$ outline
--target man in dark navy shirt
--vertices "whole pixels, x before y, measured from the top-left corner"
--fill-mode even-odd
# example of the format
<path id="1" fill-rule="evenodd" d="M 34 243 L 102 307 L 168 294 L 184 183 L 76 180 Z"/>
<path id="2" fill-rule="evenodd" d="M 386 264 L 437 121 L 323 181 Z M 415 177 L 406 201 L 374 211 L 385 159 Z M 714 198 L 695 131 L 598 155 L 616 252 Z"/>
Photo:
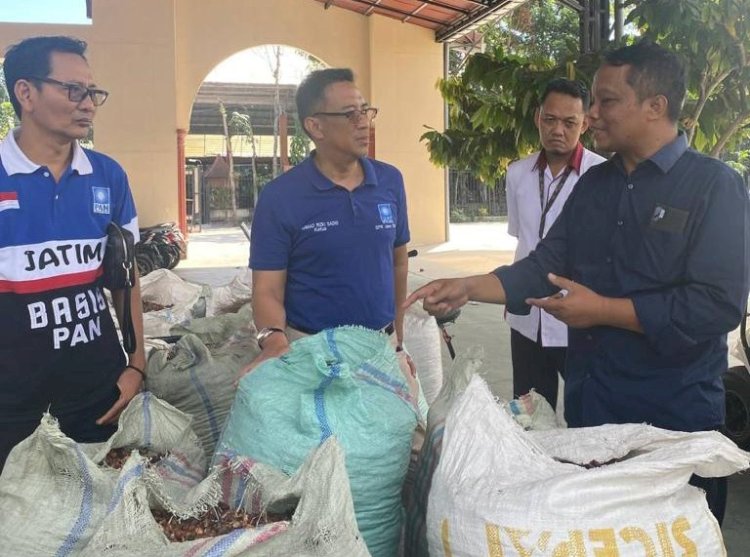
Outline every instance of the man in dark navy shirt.
<path id="1" fill-rule="evenodd" d="M 662 428 L 684 431 L 718 429 L 724 422 L 724 391 L 721 377 L 727 366 L 726 333 L 738 325 L 748 296 L 748 263 L 750 259 L 750 202 L 741 177 L 722 162 L 692 151 L 676 125 L 685 93 L 684 70 L 675 55 L 653 43 L 643 42 L 608 53 L 594 80 L 590 125 L 599 149 L 616 153 L 612 159 L 589 170 L 581 179 L 552 229 L 527 258 L 482 276 L 434 281 L 410 295 L 407 304 L 422 298 L 425 309 L 439 315 L 472 300 L 504 304 L 514 313 L 528 312 L 530 306 L 541 307 L 568 325 L 569 339 L 565 392 L 565 417 L 571 427 L 592 426 L 608 423 L 646 422 Z M 720 521 L 723 515 L 725 482 L 696 480 L 708 493 L 709 504 Z"/>

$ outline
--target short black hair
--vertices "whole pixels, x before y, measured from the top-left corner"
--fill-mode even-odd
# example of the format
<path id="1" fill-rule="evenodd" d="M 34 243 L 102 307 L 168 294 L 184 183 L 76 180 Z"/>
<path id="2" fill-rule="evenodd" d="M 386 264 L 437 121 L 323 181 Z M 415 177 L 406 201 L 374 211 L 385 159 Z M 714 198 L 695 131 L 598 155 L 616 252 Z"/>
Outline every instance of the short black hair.
<path id="1" fill-rule="evenodd" d="M 550 93 L 558 93 L 570 96 L 581 100 L 584 112 L 587 112 L 590 105 L 590 94 L 588 89 L 583 82 L 564 78 L 557 78 L 548 82 L 542 94 L 540 102 L 540 106 L 542 105 Z"/>
<path id="2" fill-rule="evenodd" d="M 340 82 L 354 82 L 354 75 L 351 69 L 345 68 L 332 68 L 328 69 L 316 70 L 307 75 L 299 85 L 296 92 L 295 98 L 299 121 L 304 131 L 304 121 L 316 111 L 325 96 L 325 90 L 329 85 Z"/>
<path id="3" fill-rule="evenodd" d="M 76 38 L 65 36 L 38 36 L 25 39 L 7 49 L 3 66 L 5 78 L 10 100 L 17 116 L 21 118 L 21 107 L 14 90 L 16 82 L 20 79 L 27 79 L 33 77 L 48 77 L 51 71 L 50 62 L 51 53 L 55 52 L 77 54 L 85 60 L 86 42 Z"/>
<path id="4" fill-rule="evenodd" d="M 627 77 L 627 82 L 635 91 L 640 102 L 652 96 L 662 95 L 668 100 L 668 118 L 675 123 L 679 118 L 686 92 L 686 75 L 684 65 L 676 54 L 669 50 L 648 39 L 644 39 L 635 44 L 619 48 L 606 54 L 604 58 L 604 64 L 612 66 L 630 65 Z"/>

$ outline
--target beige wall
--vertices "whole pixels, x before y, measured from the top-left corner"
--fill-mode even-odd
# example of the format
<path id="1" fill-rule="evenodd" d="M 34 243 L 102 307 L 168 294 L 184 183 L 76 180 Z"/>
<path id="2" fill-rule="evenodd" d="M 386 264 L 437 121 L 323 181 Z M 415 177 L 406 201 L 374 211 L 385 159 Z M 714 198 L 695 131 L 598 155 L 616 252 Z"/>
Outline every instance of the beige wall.
<path id="1" fill-rule="evenodd" d="M 434 42 L 434 35 L 430 30 L 383 17 L 372 17 L 370 21 L 370 58 L 371 102 L 380 109 L 376 121 L 376 157 L 395 165 L 402 171 L 406 187 L 413 244 L 439 243 L 445 240 L 445 212 L 444 172 L 430 163 L 425 145 L 419 142 L 419 138 L 426 130 L 425 125 L 443 130 L 443 103 L 435 87 L 437 80 L 442 74 L 443 63 L 442 46 Z"/>
<path id="2" fill-rule="evenodd" d="M 94 0 L 94 25 L 84 26 L 64 25 L 0 24 L 0 46 L 4 48 L 27 36 L 61 34 L 77 36 L 89 42 L 88 58 L 98 85 L 110 91 L 110 97 L 97 113 L 94 131 L 95 148 L 108 154 L 120 162 L 128 173 L 142 225 L 178 219 L 176 129 L 175 101 L 176 93 L 174 35 L 174 0 Z"/>
<path id="3" fill-rule="evenodd" d="M 377 157 L 398 166 L 405 176 L 409 201 L 413 245 L 444 241 L 444 174 L 429 163 L 426 149 L 417 141 L 425 125 L 442 128 L 442 103 L 434 85 L 442 73 L 442 49 L 430 31 L 376 15 L 368 17 L 334 7 L 325 11 L 320 3 L 307 0 L 93 0 L 94 22 L 92 26 L 0 24 L 0 47 L 4 48 L 26 36 L 41 34 L 71 34 L 89 41 L 89 57 L 97 82 L 112 94 L 97 116 L 94 146 L 116 158 L 128 172 L 143 226 L 178 218 L 176 129 L 188 129 L 193 99 L 203 79 L 217 64 L 237 52 L 264 44 L 282 44 L 306 50 L 331 66 L 351 67 L 356 73 L 359 86 L 382 111 L 377 118 L 376 139 Z"/>

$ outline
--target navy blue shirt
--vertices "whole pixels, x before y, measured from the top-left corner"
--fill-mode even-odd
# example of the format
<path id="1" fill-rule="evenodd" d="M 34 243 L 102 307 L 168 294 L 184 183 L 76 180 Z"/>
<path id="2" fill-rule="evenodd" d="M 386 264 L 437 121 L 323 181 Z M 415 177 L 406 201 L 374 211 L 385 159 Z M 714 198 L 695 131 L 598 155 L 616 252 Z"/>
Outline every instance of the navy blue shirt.
<path id="1" fill-rule="evenodd" d="M 354 324 L 378 330 L 394 320 L 395 306 L 393 250 L 410 241 L 403 179 L 400 172 L 393 166 L 367 158 L 360 159 L 364 174 L 364 182 L 352 191 L 335 184 L 321 173 L 313 162 L 313 155 L 265 186 L 261 193 L 252 223 L 250 266 L 253 270 L 287 270 L 284 306 L 288 324 L 304 331 L 318 331 L 331 327 Z"/>
<path id="2" fill-rule="evenodd" d="M 527 258 L 495 271 L 505 288 L 508 310 L 514 313 L 528 312 L 525 298 L 547 296 L 558 290 L 545 279 L 548 272 L 570 278 L 604 296 L 631 299 L 644 334 L 603 326 L 584 329 L 569 328 L 569 345 L 565 379 L 565 412 L 570 427 L 615 423 L 642 422 L 673 430 L 694 431 L 719 427 L 724 421 L 724 392 L 721 375 L 727 368 L 726 333 L 738 325 L 748 296 L 748 263 L 750 259 L 750 200 L 740 176 L 723 163 L 689 149 L 682 134 L 627 175 L 618 157 L 594 167 L 582 177 L 552 229 Z"/>

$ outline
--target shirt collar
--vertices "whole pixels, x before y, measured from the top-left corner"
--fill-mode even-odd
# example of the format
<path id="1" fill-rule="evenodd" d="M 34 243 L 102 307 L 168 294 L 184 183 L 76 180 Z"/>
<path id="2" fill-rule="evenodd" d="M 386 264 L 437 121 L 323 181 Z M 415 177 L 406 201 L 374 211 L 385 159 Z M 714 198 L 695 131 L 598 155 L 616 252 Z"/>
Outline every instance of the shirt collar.
<path id="1" fill-rule="evenodd" d="M 683 155 L 688 148 L 687 139 L 684 132 L 680 131 L 675 139 L 663 147 L 649 158 L 664 174 L 668 173 L 681 156 Z"/>
<path id="2" fill-rule="evenodd" d="M 335 188 L 337 185 L 322 173 L 314 163 L 315 150 L 313 150 L 308 158 L 301 164 L 305 165 L 307 173 L 312 182 L 313 186 L 317 189 L 321 191 L 329 190 Z M 377 186 L 378 182 L 375 170 L 370 160 L 366 157 L 361 157 L 359 160 L 364 172 L 363 185 Z"/>
<path id="3" fill-rule="evenodd" d="M 0 159 L 8 175 L 19 174 L 31 174 L 42 167 L 30 160 L 23 152 L 18 145 L 15 138 L 16 128 L 8 133 L 5 139 L 0 144 Z M 82 147 L 76 142 L 73 143 L 73 156 L 71 162 L 71 168 L 80 175 L 93 174 L 93 169 L 89 159 Z"/>
<path id="4" fill-rule="evenodd" d="M 575 170 L 578 175 L 580 172 L 584 151 L 583 145 L 579 142 L 578 142 L 568 161 L 567 166 Z M 548 164 L 545 150 L 542 149 L 533 168 L 533 170 L 545 169 Z"/>
<path id="5" fill-rule="evenodd" d="M 679 131 L 676 138 L 664 146 L 646 160 L 650 161 L 659 168 L 663 174 L 667 174 L 688 148 L 687 139 L 683 131 Z M 615 154 L 611 159 L 622 172 L 627 174 L 620 154 Z M 640 167 L 643 161 L 637 166 Z"/>

